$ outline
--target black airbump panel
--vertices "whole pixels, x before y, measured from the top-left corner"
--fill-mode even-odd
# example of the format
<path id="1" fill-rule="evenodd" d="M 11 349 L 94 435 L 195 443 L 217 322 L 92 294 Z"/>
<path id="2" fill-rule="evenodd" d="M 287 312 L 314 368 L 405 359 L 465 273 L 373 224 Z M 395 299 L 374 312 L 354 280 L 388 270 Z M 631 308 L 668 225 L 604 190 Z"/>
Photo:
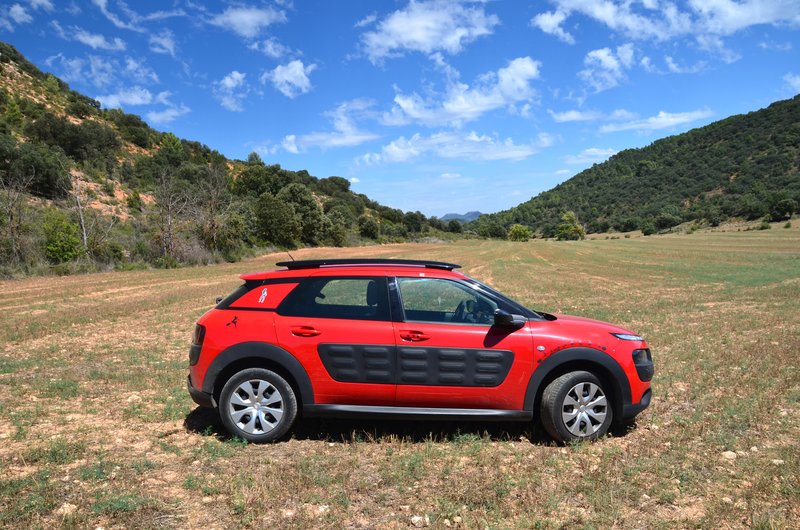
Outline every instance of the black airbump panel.
<path id="1" fill-rule="evenodd" d="M 513 363 L 514 355 L 510 350 L 456 349 L 415 347 L 400 347 L 398 349 L 399 365 L 399 375 L 398 384 L 445 386 L 492 387 L 500 385 L 505 379 Z"/>
<path id="2" fill-rule="evenodd" d="M 394 384 L 396 375 L 396 359 L 395 346 L 373 345 L 321 344 L 318 348 L 319 355 L 326 369 L 334 380 L 342 382 L 350 382 L 373 383 Z"/>
<path id="3" fill-rule="evenodd" d="M 318 351 L 323 365 L 334 380 L 342 382 L 437 386 L 492 387 L 500 385 L 509 373 L 514 357 L 513 351 L 507 350 L 463 349 L 375 345 L 319 344 Z"/>

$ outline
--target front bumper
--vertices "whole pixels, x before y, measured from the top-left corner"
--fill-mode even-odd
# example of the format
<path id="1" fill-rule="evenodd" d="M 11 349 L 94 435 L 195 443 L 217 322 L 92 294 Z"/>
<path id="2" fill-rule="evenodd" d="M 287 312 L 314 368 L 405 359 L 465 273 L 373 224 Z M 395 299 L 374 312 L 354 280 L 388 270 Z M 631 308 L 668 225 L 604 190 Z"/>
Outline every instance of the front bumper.
<path id="1" fill-rule="evenodd" d="M 648 389 L 643 395 L 639 404 L 626 404 L 623 406 L 622 417 L 623 421 L 631 420 L 644 410 L 650 405 L 652 394 L 652 389 Z"/>
<path id="2" fill-rule="evenodd" d="M 191 397 L 195 403 L 202 407 L 211 408 L 215 408 L 216 406 L 212 395 L 202 391 L 192 386 L 191 380 L 191 376 L 187 376 L 187 389 Z"/>

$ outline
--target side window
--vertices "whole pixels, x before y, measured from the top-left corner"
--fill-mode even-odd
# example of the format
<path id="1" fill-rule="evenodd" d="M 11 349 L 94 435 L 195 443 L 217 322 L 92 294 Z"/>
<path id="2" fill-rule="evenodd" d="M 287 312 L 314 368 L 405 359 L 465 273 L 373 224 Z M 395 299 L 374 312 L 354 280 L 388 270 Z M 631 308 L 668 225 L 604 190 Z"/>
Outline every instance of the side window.
<path id="1" fill-rule="evenodd" d="M 397 278 L 406 320 L 424 322 L 492 325 L 494 321 L 494 312 L 497 308 L 497 304 L 482 294 L 468 287 L 453 281 L 433 278 Z"/>
<path id="2" fill-rule="evenodd" d="M 336 278 L 325 277 L 304 280 L 288 295 L 278 308 L 278 314 L 288 316 L 304 316 L 318 318 L 357 319 L 362 320 L 390 320 L 390 316 L 387 283 L 385 278 Z"/>

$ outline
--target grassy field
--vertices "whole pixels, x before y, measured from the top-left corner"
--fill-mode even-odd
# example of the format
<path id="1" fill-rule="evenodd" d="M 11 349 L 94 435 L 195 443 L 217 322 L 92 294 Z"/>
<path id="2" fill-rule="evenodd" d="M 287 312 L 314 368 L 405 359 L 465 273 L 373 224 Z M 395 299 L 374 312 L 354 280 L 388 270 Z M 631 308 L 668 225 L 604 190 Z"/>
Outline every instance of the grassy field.
<path id="1" fill-rule="evenodd" d="M 653 404 L 633 429 L 593 443 L 562 447 L 550 443 L 529 424 L 381 423 L 301 420 L 291 441 L 265 446 L 247 445 L 225 436 L 214 415 L 194 407 L 185 390 L 188 347 L 195 319 L 239 283 L 238 273 L 269 268 L 285 255 L 273 255 L 243 263 L 202 268 L 144 271 L 0 282 L 0 527 L 356 527 L 404 528 L 412 526 L 483 528 L 795 527 L 800 516 L 800 376 L 800 230 L 775 227 L 770 231 L 728 232 L 575 242 L 532 241 L 528 243 L 472 241 L 450 244 L 411 244 L 352 249 L 314 249 L 295 253 L 295 258 L 369 256 L 437 259 L 461 263 L 467 273 L 489 283 L 534 308 L 610 320 L 647 336 L 657 362 Z"/>

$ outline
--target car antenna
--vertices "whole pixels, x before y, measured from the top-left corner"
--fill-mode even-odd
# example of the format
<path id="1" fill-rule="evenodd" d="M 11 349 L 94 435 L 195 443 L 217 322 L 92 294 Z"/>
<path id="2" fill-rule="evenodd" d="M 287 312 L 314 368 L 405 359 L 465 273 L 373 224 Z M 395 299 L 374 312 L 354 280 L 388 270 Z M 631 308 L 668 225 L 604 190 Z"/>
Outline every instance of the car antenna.
<path id="1" fill-rule="evenodd" d="M 290 252 L 287 251 L 287 253 L 293 262 L 296 260 L 293 257 L 290 253 Z"/>

